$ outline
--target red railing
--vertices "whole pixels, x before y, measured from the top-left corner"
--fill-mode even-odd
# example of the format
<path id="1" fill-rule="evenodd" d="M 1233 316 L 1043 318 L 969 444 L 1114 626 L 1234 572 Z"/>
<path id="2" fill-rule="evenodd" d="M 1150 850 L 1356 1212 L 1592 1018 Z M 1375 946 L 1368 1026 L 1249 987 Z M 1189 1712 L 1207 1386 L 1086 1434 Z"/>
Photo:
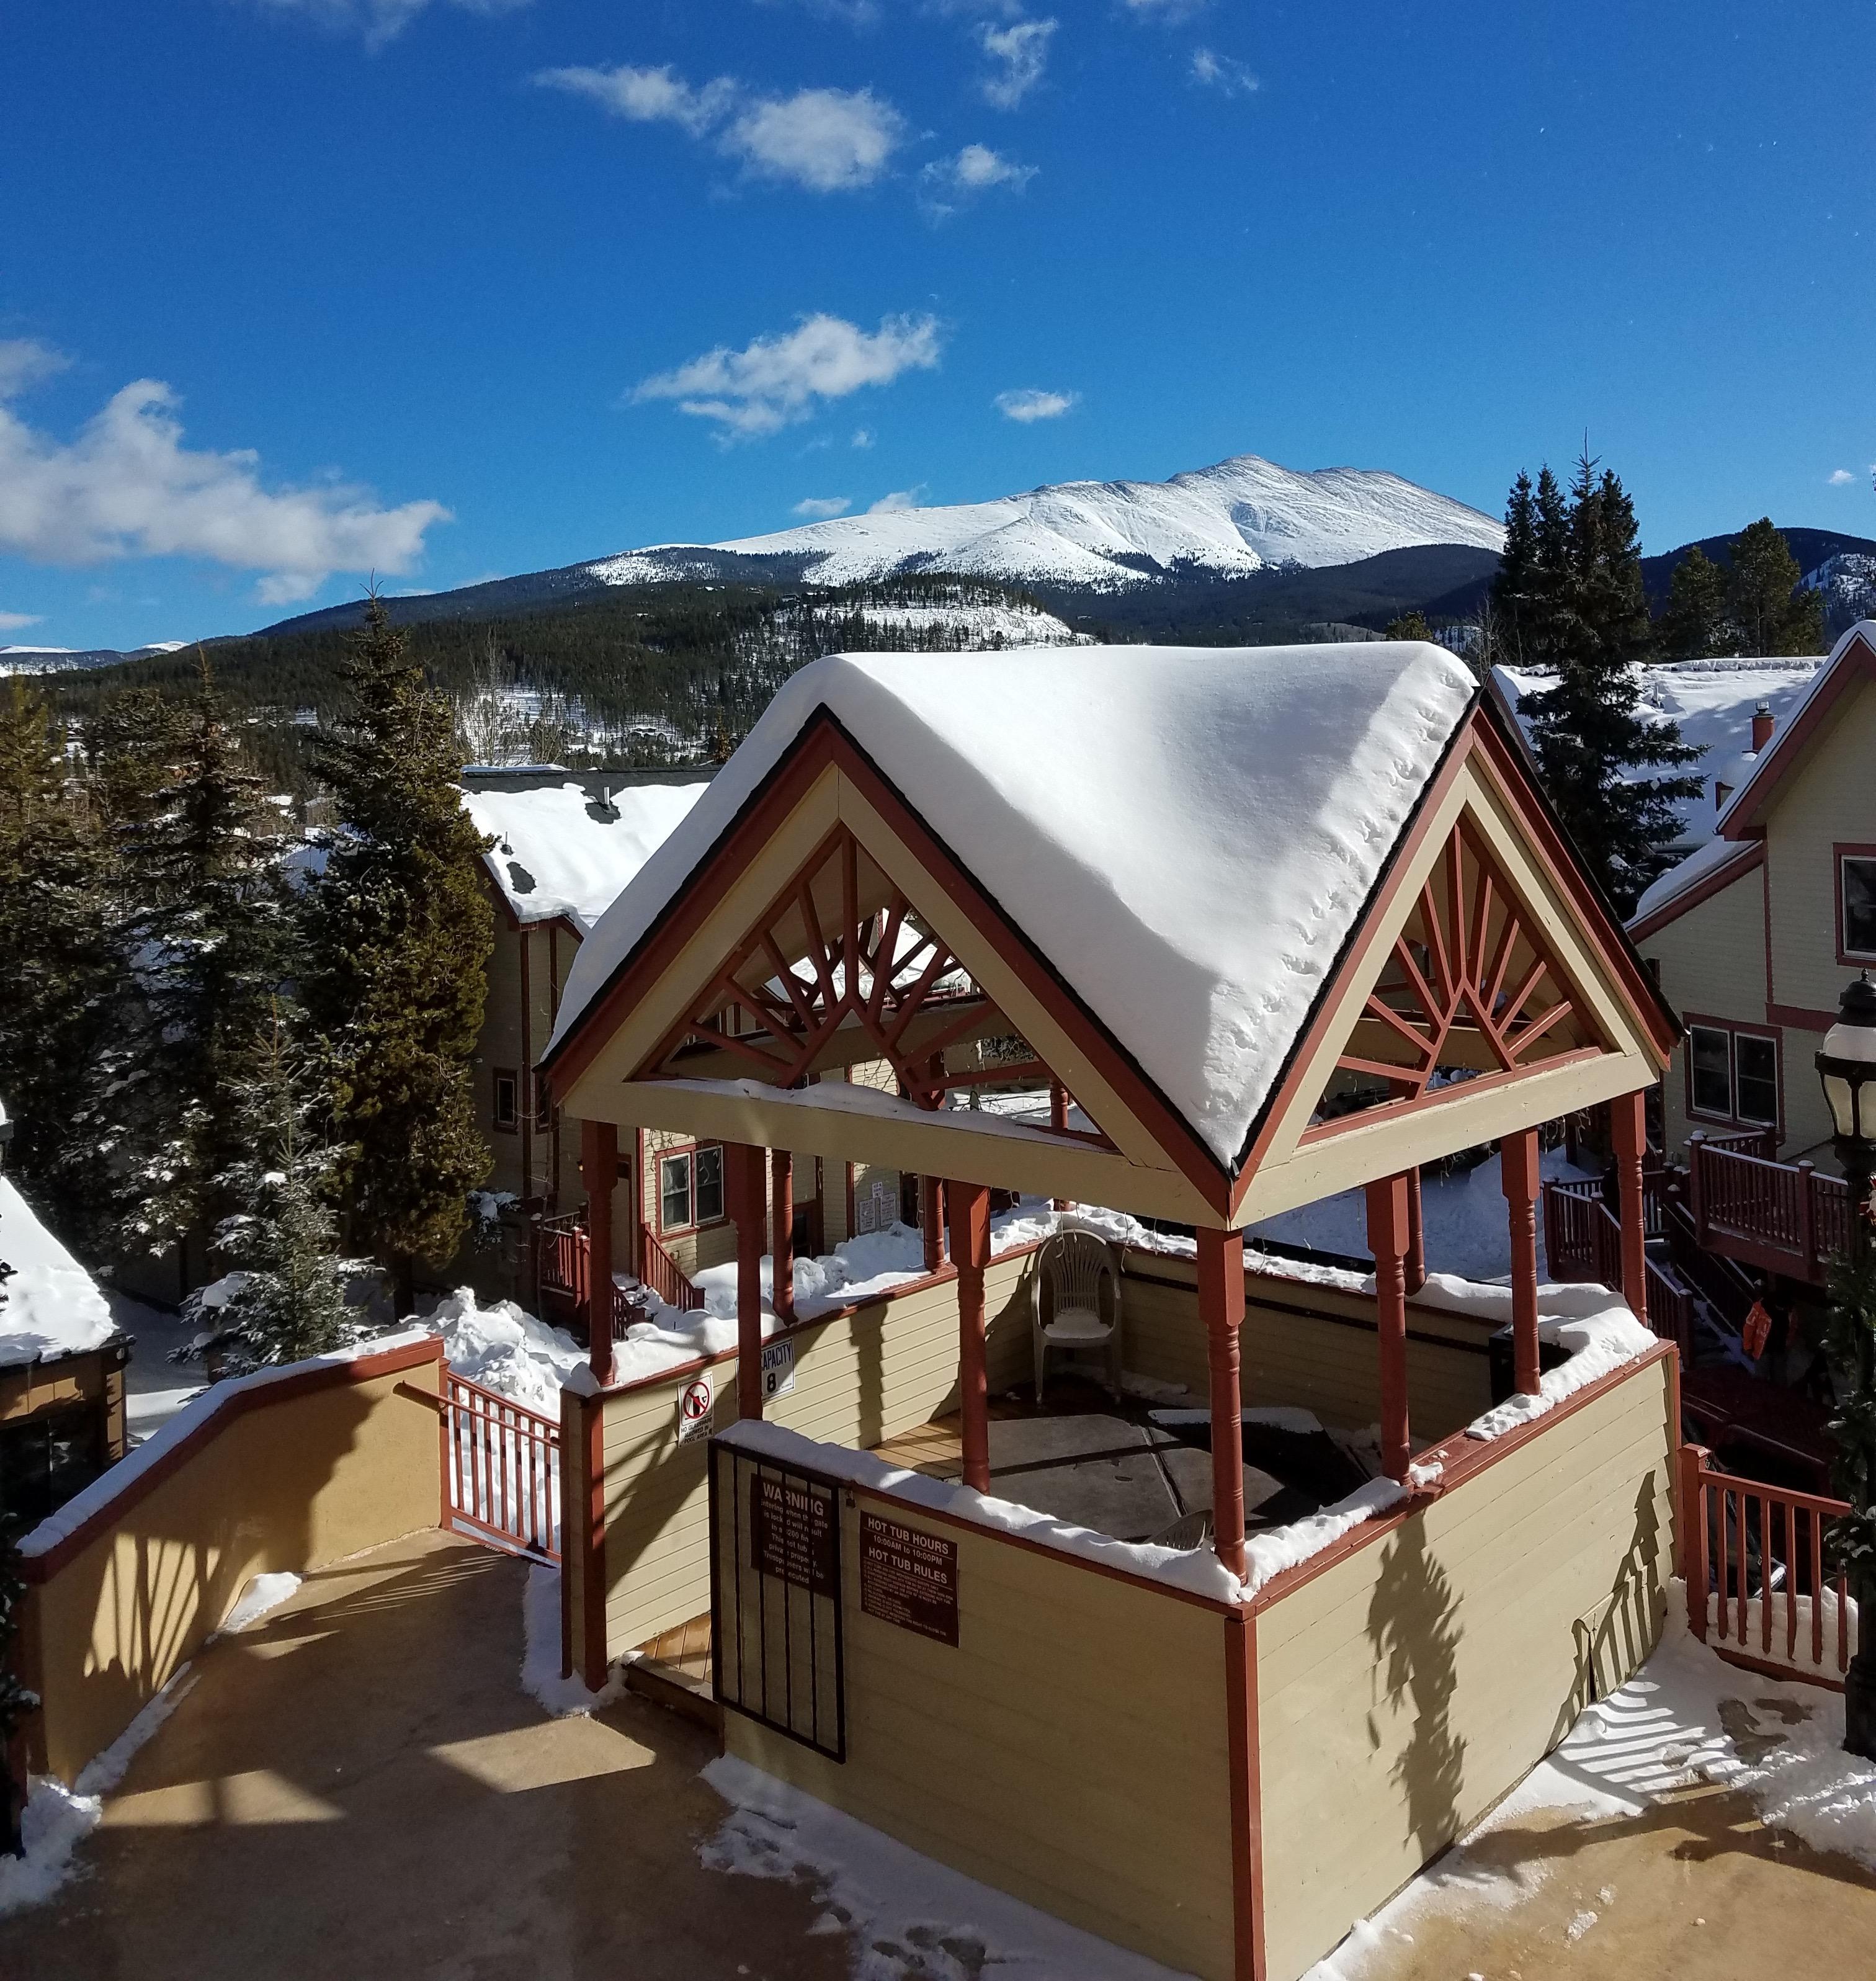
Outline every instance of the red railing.
<path id="1" fill-rule="evenodd" d="M 590 1254 L 587 1234 L 577 1215 L 544 1220 L 539 1230 L 539 1282 L 543 1294 L 552 1294 L 567 1304 L 583 1309 L 587 1299 Z"/>
<path id="2" fill-rule="evenodd" d="M 1596 1281 L 1618 1293 L 1623 1284 L 1621 1226 L 1601 1197 L 1601 1186 L 1593 1182 L 1547 1181 L 1542 1189 L 1547 1269 L 1553 1279 Z M 1658 1338 L 1675 1341 L 1685 1361 L 1691 1359 L 1696 1303 L 1691 1292 L 1665 1273 L 1651 1257 L 1645 1260 L 1647 1323 Z M 1658 1221 L 1661 1197 L 1653 1198 Z M 1645 1191 L 1645 1211 L 1651 1200 Z"/>
<path id="3" fill-rule="evenodd" d="M 442 1430 L 443 1487 L 450 1525 L 484 1539 L 552 1562 L 560 1560 L 560 1492 L 558 1423 L 467 1379 L 445 1370 Z"/>
<path id="4" fill-rule="evenodd" d="M 1731 1660 L 1840 1686 L 1856 1647 L 1856 1619 L 1844 1576 L 1826 1571 L 1825 1530 L 1850 1510 L 1846 1502 L 1771 1486 L 1717 1471 L 1704 1447 L 1689 1444 L 1681 1447 L 1680 1500 L 1681 1563 L 1692 1633 Z"/>
<path id="5" fill-rule="evenodd" d="M 641 1280 L 667 1304 L 687 1311 L 701 1310 L 705 1303 L 702 1290 L 689 1280 L 649 1228 L 640 1225 Z"/>
<path id="6" fill-rule="evenodd" d="M 1840 1179 L 1818 1174 L 1810 1162 L 1784 1164 L 1735 1145 L 1743 1138 L 1710 1139 L 1698 1131 L 1690 1138 L 1689 1202 L 1700 1245 L 1760 1268 L 1821 1285 L 1831 1260 L 1846 1247 L 1851 1213 L 1847 1187 Z"/>

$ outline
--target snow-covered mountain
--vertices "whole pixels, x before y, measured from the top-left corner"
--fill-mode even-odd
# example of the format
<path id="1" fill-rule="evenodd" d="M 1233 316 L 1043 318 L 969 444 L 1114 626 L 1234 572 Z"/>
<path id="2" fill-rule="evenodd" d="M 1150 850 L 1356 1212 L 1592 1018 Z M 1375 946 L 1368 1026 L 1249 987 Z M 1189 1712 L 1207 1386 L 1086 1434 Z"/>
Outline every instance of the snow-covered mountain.
<path id="1" fill-rule="evenodd" d="M 1387 472 L 1350 468 L 1296 472 L 1251 454 L 1159 482 L 1087 481 L 1051 485 L 987 502 L 928 508 L 894 508 L 707 546 L 657 545 L 596 561 L 584 569 L 605 584 L 630 584 L 704 574 L 717 558 L 787 560 L 800 581 L 840 585 L 927 571 L 1030 584 L 1111 590 L 1178 573 L 1245 575 L 1273 568 L 1315 568 L 1354 563 L 1388 551 L 1431 544 L 1461 544 L 1496 553 L 1502 545 L 1502 526 L 1492 517 Z"/>
<path id="2" fill-rule="evenodd" d="M 0 677 L 12 673 L 35 674 L 111 665 L 125 660 L 151 658 L 177 651 L 191 642 L 160 640 L 132 650 L 76 650 L 59 648 L 14 645 L 0 647 Z"/>

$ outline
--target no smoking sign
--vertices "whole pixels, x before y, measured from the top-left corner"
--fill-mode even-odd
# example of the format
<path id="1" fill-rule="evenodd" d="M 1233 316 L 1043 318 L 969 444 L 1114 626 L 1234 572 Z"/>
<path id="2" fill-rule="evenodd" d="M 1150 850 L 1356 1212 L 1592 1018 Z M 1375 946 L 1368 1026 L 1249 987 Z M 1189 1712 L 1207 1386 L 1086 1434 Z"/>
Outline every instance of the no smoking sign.
<path id="1" fill-rule="evenodd" d="M 713 1388 L 708 1375 L 699 1375 L 684 1387 L 679 1394 L 677 1412 L 677 1438 L 680 1443 L 710 1435 L 713 1428 L 714 1398 Z"/>

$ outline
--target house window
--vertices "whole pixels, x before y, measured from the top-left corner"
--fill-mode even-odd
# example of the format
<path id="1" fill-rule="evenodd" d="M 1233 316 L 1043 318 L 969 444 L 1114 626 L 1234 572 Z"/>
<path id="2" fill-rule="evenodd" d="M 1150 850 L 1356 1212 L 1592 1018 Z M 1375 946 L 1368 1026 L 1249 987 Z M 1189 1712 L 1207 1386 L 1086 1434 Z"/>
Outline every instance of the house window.
<path id="1" fill-rule="evenodd" d="M 1844 956 L 1876 958 L 1876 856 L 1844 855 L 1840 861 L 1842 948 Z"/>
<path id="2" fill-rule="evenodd" d="M 1695 1116 L 1748 1126 L 1776 1128 L 1779 1124 L 1780 1079 L 1779 1044 L 1776 1035 L 1708 1023 L 1689 1022 L 1687 1039 L 1689 1108 Z"/>
<path id="3" fill-rule="evenodd" d="M 552 1127 L 553 1110 L 550 1091 L 547 1083 L 537 1070 L 531 1070 L 529 1077 L 533 1098 L 534 1124 L 538 1130 L 546 1131 Z"/>
<path id="4" fill-rule="evenodd" d="M 498 1131 L 513 1133 L 518 1128 L 519 1082 L 516 1073 L 511 1070 L 497 1070 L 494 1074 L 493 1127 Z"/>
<path id="5" fill-rule="evenodd" d="M 667 1154 L 660 1157 L 658 1167 L 660 1227 L 661 1234 L 668 1234 L 720 1221 L 725 1213 L 723 1151 L 719 1144 Z"/>

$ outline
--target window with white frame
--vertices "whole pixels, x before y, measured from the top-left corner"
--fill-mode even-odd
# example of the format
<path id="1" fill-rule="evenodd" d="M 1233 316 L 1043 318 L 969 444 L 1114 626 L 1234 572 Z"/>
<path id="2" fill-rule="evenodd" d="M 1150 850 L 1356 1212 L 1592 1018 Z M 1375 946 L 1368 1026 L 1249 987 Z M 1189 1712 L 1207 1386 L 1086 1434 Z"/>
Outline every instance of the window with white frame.
<path id="1" fill-rule="evenodd" d="M 1844 855 L 1840 860 L 1842 950 L 1845 955 L 1876 958 L 1876 855 Z"/>
<path id="2" fill-rule="evenodd" d="M 666 1234 L 720 1221 L 725 1214 L 723 1153 L 720 1144 L 664 1154 L 658 1160 L 660 1230 Z"/>
<path id="3" fill-rule="evenodd" d="M 1779 1117 L 1779 1045 L 1776 1035 L 1701 1022 L 1689 1022 L 1687 1035 L 1688 1100 L 1691 1112 L 1702 1117 L 1776 1128 Z"/>

